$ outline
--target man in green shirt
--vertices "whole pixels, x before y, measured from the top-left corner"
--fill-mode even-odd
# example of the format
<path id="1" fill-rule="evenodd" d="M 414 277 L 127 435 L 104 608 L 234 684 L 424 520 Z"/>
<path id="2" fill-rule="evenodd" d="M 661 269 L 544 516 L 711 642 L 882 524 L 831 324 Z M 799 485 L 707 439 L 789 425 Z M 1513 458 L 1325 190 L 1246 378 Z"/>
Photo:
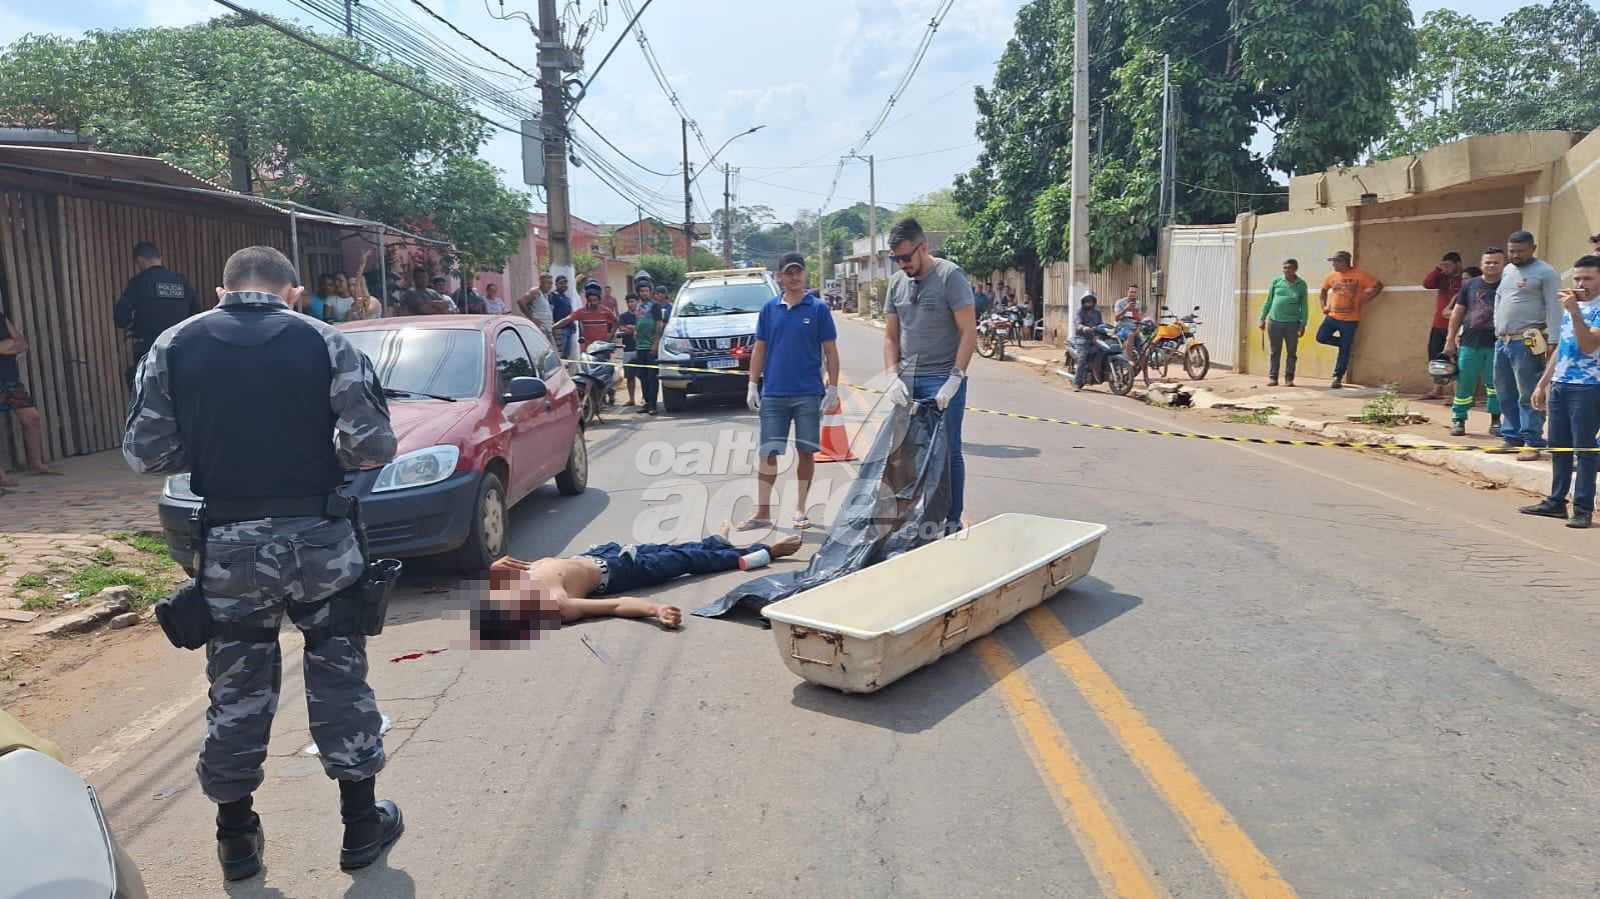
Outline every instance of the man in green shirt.
<path id="1" fill-rule="evenodd" d="M 1282 352 L 1287 347 L 1287 361 L 1284 371 L 1286 386 L 1294 386 L 1295 373 L 1299 340 L 1305 333 L 1308 317 L 1308 284 L 1298 277 L 1298 261 L 1292 258 L 1284 261 L 1281 276 L 1274 278 L 1269 287 L 1258 327 L 1266 332 L 1270 347 L 1269 379 L 1268 386 L 1277 386 Z"/>

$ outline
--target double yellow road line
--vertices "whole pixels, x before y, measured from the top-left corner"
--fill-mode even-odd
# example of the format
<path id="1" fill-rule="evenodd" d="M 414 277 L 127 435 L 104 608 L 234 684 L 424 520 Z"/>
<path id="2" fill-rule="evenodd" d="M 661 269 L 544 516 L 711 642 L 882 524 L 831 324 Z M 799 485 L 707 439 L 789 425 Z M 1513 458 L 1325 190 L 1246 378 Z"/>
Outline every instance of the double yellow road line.
<path id="1" fill-rule="evenodd" d="M 1038 606 L 1022 618 L 1051 659 L 1070 680 L 1152 786 L 1184 823 L 1190 838 L 1205 855 L 1234 896 L 1280 899 L 1297 895 L 1292 888 L 1184 762 L 1053 613 Z M 1150 866 L 1106 802 L 1057 721 L 1033 689 L 1009 651 L 992 636 L 981 639 L 974 648 L 995 682 L 1019 735 L 1106 896 L 1159 897 L 1168 895 L 1152 874 Z"/>

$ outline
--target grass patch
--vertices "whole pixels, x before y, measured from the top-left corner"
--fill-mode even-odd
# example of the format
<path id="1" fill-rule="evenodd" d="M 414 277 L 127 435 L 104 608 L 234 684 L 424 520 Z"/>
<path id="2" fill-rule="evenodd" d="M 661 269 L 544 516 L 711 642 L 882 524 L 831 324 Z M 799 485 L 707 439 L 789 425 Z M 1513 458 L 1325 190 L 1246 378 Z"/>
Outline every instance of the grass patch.
<path id="1" fill-rule="evenodd" d="M 132 547 L 146 554 L 164 558 L 167 554 L 168 548 L 162 536 L 148 532 L 133 533 L 129 532 L 119 532 L 111 535 L 112 539 L 116 540 Z"/>
<path id="2" fill-rule="evenodd" d="M 148 566 L 140 570 L 97 564 L 92 564 L 74 573 L 67 582 L 68 592 L 79 592 L 82 599 L 89 599 L 108 587 L 123 586 L 131 588 L 135 595 L 133 606 L 138 609 L 152 604 L 168 594 L 172 586 L 178 579 L 175 564 L 170 569 Z"/>
<path id="3" fill-rule="evenodd" d="M 97 563 L 106 564 L 113 564 L 116 560 L 116 555 L 108 548 L 102 547 L 91 554 L 91 559 Z"/>
<path id="4" fill-rule="evenodd" d="M 40 588 L 46 586 L 46 581 L 43 576 L 35 574 L 29 574 L 18 578 L 15 585 L 19 588 L 27 589 L 34 588 Z"/>
<path id="5" fill-rule="evenodd" d="M 46 595 L 30 593 L 22 596 L 22 609 L 30 611 L 44 611 L 55 607 L 56 601 Z"/>
<path id="6" fill-rule="evenodd" d="M 1393 385 L 1386 385 L 1381 393 L 1364 404 L 1359 417 L 1360 423 L 1381 427 L 1390 427 L 1408 420 L 1410 413 L 1408 405 L 1400 399 Z"/>
<path id="7" fill-rule="evenodd" d="M 1226 416 L 1224 420 L 1230 423 L 1243 424 L 1266 425 L 1270 424 L 1270 417 L 1278 413 L 1277 407 L 1269 406 L 1261 409 L 1233 413 Z"/>

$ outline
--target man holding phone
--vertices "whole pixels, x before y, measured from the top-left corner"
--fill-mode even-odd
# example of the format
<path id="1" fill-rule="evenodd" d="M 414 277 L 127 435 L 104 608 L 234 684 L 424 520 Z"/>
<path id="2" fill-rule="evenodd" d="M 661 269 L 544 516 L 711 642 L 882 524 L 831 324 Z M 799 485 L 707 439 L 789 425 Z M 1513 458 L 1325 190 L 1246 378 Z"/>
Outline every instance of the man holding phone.
<path id="1" fill-rule="evenodd" d="M 1567 493 L 1572 490 L 1572 511 L 1566 526 L 1573 528 L 1591 527 L 1600 457 L 1595 451 L 1600 423 L 1600 255 L 1585 255 L 1574 264 L 1573 286 L 1558 293 L 1563 310 L 1559 340 L 1531 397 L 1534 409 L 1548 413 L 1549 447 L 1576 450 L 1552 453 L 1552 490 L 1544 501 L 1518 510 L 1525 514 L 1557 518 L 1567 518 Z"/>

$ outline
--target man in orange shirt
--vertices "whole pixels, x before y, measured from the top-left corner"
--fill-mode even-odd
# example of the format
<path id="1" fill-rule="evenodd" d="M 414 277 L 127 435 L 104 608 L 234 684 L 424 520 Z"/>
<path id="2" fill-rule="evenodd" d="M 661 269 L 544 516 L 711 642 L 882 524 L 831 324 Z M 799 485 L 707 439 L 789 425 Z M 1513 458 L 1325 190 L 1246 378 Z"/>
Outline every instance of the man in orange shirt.
<path id="1" fill-rule="evenodd" d="M 584 286 L 585 304 L 566 318 L 554 324 L 556 328 L 573 325 L 577 325 L 579 329 L 580 351 L 596 340 L 610 340 L 619 325 L 619 319 L 615 313 L 601 305 L 602 289 L 598 282 L 591 280 Z"/>
<path id="2" fill-rule="evenodd" d="M 1335 389 L 1343 388 L 1343 378 L 1347 370 L 1363 306 L 1378 296 L 1384 288 L 1383 283 L 1373 276 L 1352 266 L 1352 255 L 1347 251 L 1340 251 L 1328 258 L 1334 270 L 1325 277 L 1320 292 L 1320 301 L 1324 317 L 1316 337 L 1317 342 L 1339 348 L 1330 388 Z"/>

